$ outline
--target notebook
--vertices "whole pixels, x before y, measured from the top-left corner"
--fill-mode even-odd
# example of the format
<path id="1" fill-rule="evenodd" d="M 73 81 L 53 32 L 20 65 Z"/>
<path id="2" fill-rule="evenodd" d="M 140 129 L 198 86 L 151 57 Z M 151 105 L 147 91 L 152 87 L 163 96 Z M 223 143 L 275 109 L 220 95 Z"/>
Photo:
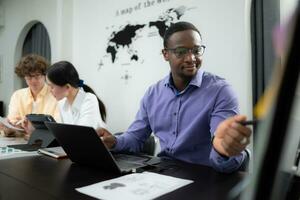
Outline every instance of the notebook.
<path id="1" fill-rule="evenodd" d="M 53 134 L 58 142 L 67 154 L 71 161 L 79 164 L 93 166 L 101 168 L 105 170 L 121 174 L 130 172 L 137 169 L 148 165 L 147 162 L 150 158 L 147 156 L 138 156 L 123 154 L 119 154 L 113 155 L 106 147 L 100 138 L 97 134 L 94 128 L 85 126 L 66 124 L 51 122 L 45 122 L 45 124 L 48 128 Z"/>

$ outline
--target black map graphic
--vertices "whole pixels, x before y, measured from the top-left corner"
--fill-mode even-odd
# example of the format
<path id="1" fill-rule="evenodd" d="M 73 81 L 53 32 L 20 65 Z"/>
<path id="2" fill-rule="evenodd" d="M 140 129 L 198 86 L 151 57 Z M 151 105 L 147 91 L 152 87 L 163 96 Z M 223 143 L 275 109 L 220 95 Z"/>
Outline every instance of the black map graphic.
<path id="1" fill-rule="evenodd" d="M 154 27 L 157 29 L 159 36 L 163 37 L 166 30 L 171 24 L 179 20 L 185 13 L 187 9 L 185 6 L 181 6 L 177 8 L 171 8 L 167 10 L 161 15 L 159 16 L 157 20 L 153 21 L 143 24 L 127 24 L 116 31 L 112 32 L 107 45 L 106 52 L 111 58 L 111 62 L 114 63 L 117 59 L 117 55 L 120 50 L 127 50 L 128 58 L 132 61 L 138 61 L 139 59 L 138 50 L 134 49 L 133 46 L 134 41 L 140 37 L 144 37 L 139 34 L 143 29 L 148 28 Z M 100 63 L 103 65 L 103 61 L 101 59 Z"/>
<path id="2" fill-rule="evenodd" d="M 127 46 L 129 48 L 132 43 L 132 39 L 136 37 L 136 31 L 144 27 L 146 25 L 131 25 L 129 24 L 125 26 L 125 28 L 117 32 L 114 32 L 112 33 L 113 37 L 109 40 L 109 44 L 106 50 L 106 52 L 111 54 L 112 60 L 113 63 L 115 60 L 117 51 L 120 47 L 121 45 L 124 49 L 124 46 Z M 132 59 L 138 60 L 138 56 L 136 55 L 132 55 L 131 58 Z"/>

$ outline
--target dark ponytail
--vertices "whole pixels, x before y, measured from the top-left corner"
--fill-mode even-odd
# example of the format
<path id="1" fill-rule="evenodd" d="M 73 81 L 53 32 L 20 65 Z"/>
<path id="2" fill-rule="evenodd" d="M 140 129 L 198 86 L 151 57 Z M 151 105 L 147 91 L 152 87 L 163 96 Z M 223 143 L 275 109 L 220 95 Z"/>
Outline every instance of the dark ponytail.
<path id="1" fill-rule="evenodd" d="M 56 85 L 61 86 L 68 84 L 75 88 L 82 87 L 85 92 L 89 92 L 94 94 L 97 98 L 99 106 L 99 110 L 102 118 L 105 123 L 106 119 L 106 109 L 104 105 L 104 104 L 90 87 L 84 84 L 83 85 L 83 81 L 79 79 L 79 76 L 77 71 L 73 65 L 70 62 L 66 61 L 62 61 L 55 63 L 49 67 L 47 71 L 46 70 L 46 75 L 49 80 Z"/>
<path id="2" fill-rule="evenodd" d="M 106 121 L 106 109 L 104 104 L 97 95 L 92 88 L 91 89 L 88 85 L 84 84 L 83 85 L 82 87 L 85 92 L 87 92 L 91 93 L 95 95 L 98 101 L 100 113 L 102 118 L 105 123 Z"/>

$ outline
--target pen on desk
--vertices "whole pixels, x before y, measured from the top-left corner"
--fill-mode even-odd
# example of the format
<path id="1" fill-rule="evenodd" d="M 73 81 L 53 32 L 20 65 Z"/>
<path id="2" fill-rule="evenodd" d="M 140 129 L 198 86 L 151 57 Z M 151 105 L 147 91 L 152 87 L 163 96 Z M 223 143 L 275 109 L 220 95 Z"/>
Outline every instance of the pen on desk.
<path id="1" fill-rule="evenodd" d="M 258 121 L 257 119 L 253 119 L 253 120 L 244 121 L 240 122 L 239 123 L 244 126 L 251 125 L 255 125 L 259 122 Z"/>

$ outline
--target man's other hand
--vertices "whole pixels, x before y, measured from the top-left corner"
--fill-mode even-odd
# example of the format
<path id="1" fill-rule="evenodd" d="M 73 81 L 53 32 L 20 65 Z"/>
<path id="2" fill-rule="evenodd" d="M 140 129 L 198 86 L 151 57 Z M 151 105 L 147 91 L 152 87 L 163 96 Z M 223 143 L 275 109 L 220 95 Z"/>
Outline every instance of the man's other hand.
<path id="1" fill-rule="evenodd" d="M 116 143 L 116 139 L 114 135 L 113 137 L 113 134 L 112 134 L 107 130 L 103 128 L 100 128 L 96 130 L 97 133 L 99 137 L 100 137 L 107 148 L 110 149 L 114 147 Z"/>

